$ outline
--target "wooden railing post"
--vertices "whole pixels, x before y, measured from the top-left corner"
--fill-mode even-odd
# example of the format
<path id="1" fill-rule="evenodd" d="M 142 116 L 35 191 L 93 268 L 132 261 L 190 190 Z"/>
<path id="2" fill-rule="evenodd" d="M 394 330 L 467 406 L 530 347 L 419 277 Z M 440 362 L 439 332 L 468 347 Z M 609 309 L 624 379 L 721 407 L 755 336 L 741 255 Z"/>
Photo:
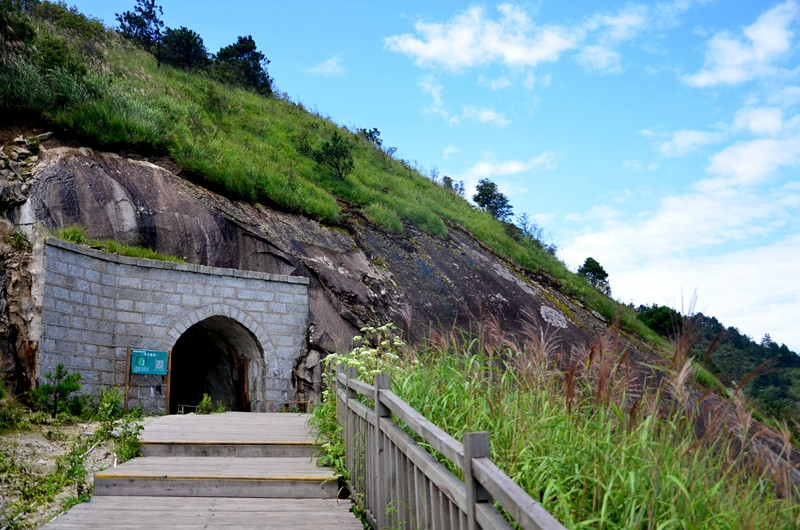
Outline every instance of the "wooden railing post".
<path id="1" fill-rule="evenodd" d="M 387 528 L 387 510 L 388 502 L 387 493 L 388 489 L 384 435 L 381 430 L 381 418 L 391 417 L 391 412 L 380 400 L 381 390 L 390 390 L 391 386 L 390 374 L 376 374 L 374 384 L 375 428 L 374 447 L 372 455 L 375 473 L 375 511 L 374 515 L 378 523 L 378 528 Z"/>
<path id="2" fill-rule="evenodd" d="M 344 372 L 344 365 L 340 363 L 336 365 L 335 370 L 335 388 L 333 389 L 335 392 L 334 396 L 333 396 L 336 401 L 336 407 L 337 419 L 342 426 L 345 419 L 344 408 L 339 397 L 340 393 L 343 388 L 343 384 L 338 380 L 338 375 Z"/>
<path id="3" fill-rule="evenodd" d="M 356 474 L 356 463 L 360 455 L 355 454 L 357 444 L 355 442 L 355 425 L 356 419 L 350 407 L 350 400 L 357 400 L 357 392 L 349 387 L 349 384 L 345 390 L 345 422 L 343 426 L 345 441 L 345 465 L 352 478 L 357 481 Z M 356 380 L 358 377 L 358 371 L 356 367 L 350 366 L 346 368 L 346 376 L 348 380 Z"/>
<path id="4" fill-rule="evenodd" d="M 465 433 L 463 439 L 463 466 L 464 480 L 466 491 L 466 501 L 468 530 L 476 530 L 479 528 L 476 520 L 476 503 L 482 503 L 491 502 L 492 498 L 488 491 L 473 477 L 472 466 L 474 458 L 490 458 L 490 444 L 488 432 L 482 430 L 481 432 Z"/>

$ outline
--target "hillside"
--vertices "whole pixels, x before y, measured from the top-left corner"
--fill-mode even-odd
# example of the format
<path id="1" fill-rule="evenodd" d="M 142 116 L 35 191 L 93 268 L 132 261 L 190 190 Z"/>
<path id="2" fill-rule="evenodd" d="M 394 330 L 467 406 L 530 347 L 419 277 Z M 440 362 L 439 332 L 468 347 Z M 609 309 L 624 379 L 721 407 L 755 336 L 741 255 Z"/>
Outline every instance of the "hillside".
<path id="1" fill-rule="evenodd" d="M 513 282 L 547 294 L 556 308 L 569 301 L 567 314 L 586 332 L 595 326 L 584 324 L 573 307 L 583 307 L 607 323 L 616 322 L 651 351 L 663 351 L 667 344 L 640 320 L 632 307 L 618 304 L 591 286 L 583 277 L 573 274 L 533 236 L 467 203 L 456 182 L 421 175 L 413 162 L 393 158 L 394 148 L 383 146 L 378 129 L 349 131 L 291 101 L 287 95 L 265 95 L 236 85 L 212 68 L 176 68 L 167 64 L 158 65 L 153 56 L 71 8 L 47 2 L 30 2 L 28 16 L 4 3 L 11 34 L 4 37 L 0 92 L 7 127 L 1 143 L 11 146 L 20 132 L 56 131 L 45 146 L 83 146 L 148 159 L 181 176 L 250 209 L 237 217 L 239 226 L 252 224 L 253 210 L 304 218 L 320 230 L 359 236 L 342 244 L 364 249 L 364 257 L 374 265 L 367 277 L 381 278 L 381 267 L 404 279 L 401 287 L 414 293 L 408 299 L 425 298 L 423 287 L 441 295 L 423 303 L 395 304 L 391 312 L 349 304 L 348 325 L 337 324 L 322 350 L 329 351 L 364 324 L 379 325 L 382 319 L 406 323 L 419 341 L 433 322 L 470 326 L 486 310 L 512 329 L 521 311 L 537 304 L 518 298 L 483 296 L 493 287 L 486 277 L 463 275 L 475 263 L 468 259 L 459 265 L 455 254 L 408 259 L 402 268 L 401 251 L 381 252 L 393 245 L 413 254 L 422 239 L 426 248 L 443 248 L 474 238 L 490 255 L 516 270 Z M 151 228 L 121 229 L 111 223 L 81 217 L 77 212 L 56 218 L 40 213 L 49 230 L 73 223 L 91 227 L 92 237 L 106 237 L 182 256 L 194 262 L 255 268 L 264 266 L 233 255 L 214 256 L 186 238 L 180 243 Z M 345 175 L 329 164 L 340 161 L 331 146 L 343 146 L 353 163 Z M 20 202 L 29 185 L 5 188 L 6 208 Z M 716 371 L 726 383 L 742 376 Z M 362 237 L 365 227 L 380 235 L 381 244 L 376 237 Z M 482 287 L 480 295 L 468 286 L 467 279 Z M 467 293 L 449 293 L 452 288 L 464 287 Z M 324 299 L 338 298 L 329 292 Z"/>
<path id="2" fill-rule="evenodd" d="M 416 228 L 434 237 L 446 238 L 450 225 L 458 225 L 495 252 L 530 271 L 548 276 L 563 292 L 582 301 L 608 319 L 619 318 L 625 326 L 648 337 L 649 331 L 636 320 L 635 313 L 603 296 L 546 251 L 540 241 L 520 234 L 518 229 L 470 205 L 451 185 L 435 182 L 420 173 L 413 162 L 393 159 L 393 149 L 383 146 L 376 130 L 357 133 L 342 128 L 284 97 L 265 98 L 253 92 L 224 85 L 209 74 L 156 65 L 153 57 L 112 33 L 99 31 L 94 21 L 75 15 L 69 17 L 40 10 L 46 20 L 38 22 L 39 38 L 57 39 L 59 54 L 30 53 L 11 60 L 0 79 L 0 86 L 9 87 L 2 98 L 5 109 L 28 116 L 37 115 L 60 135 L 100 149 L 134 151 L 142 155 L 168 156 L 179 168 L 182 176 L 234 199 L 262 204 L 278 211 L 303 214 L 330 226 L 340 226 L 351 212 L 358 212 L 389 234 L 404 234 Z M 336 134 L 350 147 L 354 168 L 344 179 L 332 174 L 319 159 L 320 153 Z"/>
<path id="3" fill-rule="evenodd" d="M 491 255 L 515 269 L 518 279 L 529 288 L 543 285 L 557 308 L 567 300 L 642 339 L 650 351 L 663 351 L 667 344 L 640 320 L 632 307 L 618 304 L 569 270 L 536 237 L 469 204 L 452 179 L 424 176 L 412 161 L 394 159 L 395 149 L 383 145 L 378 129 L 350 131 L 270 90 L 243 87 L 218 68 L 181 63 L 183 68 L 157 63 L 152 55 L 72 8 L 48 2 L 30 2 L 27 14 L 16 10 L 9 1 L 3 3 L 8 33 L 3 38 L 0 102 L 5 114 L 2 144 L 12 147 L 20 132 L 56 131 L 46 146 L 89 146 L 96 149 L 147 158 L 186 179 L 241 204 L 290 216 L 297 215 L 322 228 L 357 235 L 370 228 L 384 240 L 413 253 L 420 238 L 431 248 L 474 239 Z M 431 274 L 425 262 L 436 262 L 435 271 L 454 258 L 450 255 L 437 257 L 428 252 L 402 286 L 417 292 L 408 298 L 424 297 L 422 286 L 442 295 L 418 308 L 412 303 L 383 312 L 350 304 L 349 310 L 358 316 L 329 336 L 324 352 L 366 323 L 378 325 L 381 319 L 407 322 L 418 340 L 434 320 L 468 326 L 486 309 L 512 329 L 526 301 L 447 293 L 448 288 L 463 286 L 469 278 L 490 290 L 486 277 L 468 277 L 469 260 L 445 273 Z M 240 258 L 214 256 L 150 229 L 124 229 L 75 215 L 54 219 L 43 216 L 50 231 L 71 223 L 90 225 L 93 237 L 107 237 L 186 257 L 194 262 L 255 268 L 261 267 Z M 366 249 L 363 256 L 398 276 L 411 268 L 386 265 L 401 254 Z M 20 202 L 29 186 L 24 166 L 21 185 L 5 187 L 5 208 Z M 729 370 L 721 358 L 711 369 L 727 384 L 742 377 L 742 364 Z M 793 410 L 791 400 L 774 381 L 770 385 L 775 400 L 790 400 L 776 407 Z M 375 238 L 357 237 L 346 243 L 363 249 L 365 241 L 375 247 Z M 238 216 L 240 227 L 253 214 Z M 36 139 L 30 150 L 39 149 Z M 377 271 L 366 275 L 381 278 Z M 584 322 L 577 327 L 591 330 Z"/>

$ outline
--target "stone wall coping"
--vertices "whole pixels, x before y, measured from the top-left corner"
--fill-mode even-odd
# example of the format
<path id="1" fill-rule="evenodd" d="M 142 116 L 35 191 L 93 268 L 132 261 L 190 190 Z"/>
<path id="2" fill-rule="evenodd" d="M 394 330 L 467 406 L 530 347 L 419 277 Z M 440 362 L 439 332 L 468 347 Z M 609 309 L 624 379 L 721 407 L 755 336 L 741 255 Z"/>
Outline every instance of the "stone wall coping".
<path id="1" fill-rule="evenodd" d="M 45 239 L 45 245 L 49 245 L 97 259 L 119 264 L 156 269 L 160 269 L 239 278 L 260 280 L 293 284 L 309 285 L 309 279 L 301 276 L 282 275 L 228 268 L 214 267 L 196 264 L 180 263 L 142 258 L 137 258 L 117 255 L 93 249 L 55 238 L 49 237 Z"/>

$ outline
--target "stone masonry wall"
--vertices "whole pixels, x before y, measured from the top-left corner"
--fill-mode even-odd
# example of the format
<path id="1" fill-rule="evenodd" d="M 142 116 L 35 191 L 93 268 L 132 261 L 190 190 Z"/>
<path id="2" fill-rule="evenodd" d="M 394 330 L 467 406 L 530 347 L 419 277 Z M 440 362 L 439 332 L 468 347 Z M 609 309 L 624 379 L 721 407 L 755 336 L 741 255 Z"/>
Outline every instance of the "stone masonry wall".
<path id="1" fill-rule="evenodd" d="M 116 256 L 54 239 L 45 239 L 44 244 L 42 275 L 43 284 L 41 332 L 39 343 L 38 378 L 40 382 L 60 364 L 82 376 L 83 392 L 96 396 L 102 386 L 125 386 L 127 349 L 171 350 L 178 339 L 189 327 L 210 317 L 221 316 L 232 319 L 252 333 L 263 352 L 261 367 L 249 389 L 254 410 L 279 411 L 283 403 L 296 399 L 291 379 L 292 369 L 304 353 L 308 314 L 308 279 L 304 278 Z M 166 404 L 166 376 L 131 374 L 130 379 L 129 406 L 140 406 L 147 412 L 164 411 Z"/>

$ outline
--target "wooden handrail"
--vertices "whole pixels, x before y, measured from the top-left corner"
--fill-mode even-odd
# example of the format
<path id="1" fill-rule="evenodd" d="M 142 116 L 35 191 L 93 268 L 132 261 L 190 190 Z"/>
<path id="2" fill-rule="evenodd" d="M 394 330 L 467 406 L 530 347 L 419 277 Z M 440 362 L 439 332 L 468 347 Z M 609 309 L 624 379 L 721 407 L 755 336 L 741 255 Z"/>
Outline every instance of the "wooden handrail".
<path id="1" fill-rule="evenodd" d="M 557 520 L 490 460 L 488 433 L 466 433 L 463 445 L 422 415 L 390 390 L 390 380 L 388 374 L 378 374 L 374 386 L 357 380 L 355 369 L 349 368 L 347 375 L 339 365 L 336 375 L 337 416 L 343 425 L 350 490 L 374 527 L 399 526 L 442 528 L 489 529 L 510 528 L 509 524 L 493 506 L 497 502 L 522 529 L 557 530 L 564 528 Z M 394 418 L 462 471 L 464 482 L 454 475 L 396 423 Z M 373 409 L 363 403 L 362 396 L 372 401 Z"/>
<path id="2" fill-rule="evenodd" d="M 394 414 L 414 432 L 421 437 L 435 449 L 460 468 L 463 468 L 463 449 L 462 444 L 411 407 L 391 391 L 381 392 L 381 402 L 387 406 Z"/>

